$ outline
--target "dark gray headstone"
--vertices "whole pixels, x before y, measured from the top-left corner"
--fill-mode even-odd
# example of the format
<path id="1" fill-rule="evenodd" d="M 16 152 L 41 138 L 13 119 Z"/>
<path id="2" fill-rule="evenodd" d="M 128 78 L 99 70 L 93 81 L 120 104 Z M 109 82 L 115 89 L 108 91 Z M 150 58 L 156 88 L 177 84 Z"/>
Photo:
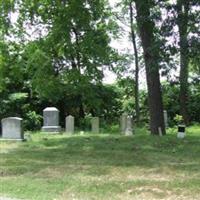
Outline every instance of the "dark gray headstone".
<path id="1" fill-rule="evenodd" d="M 43 110 L 43 124 L 42 131 L 47 132 L 59 132 L 61 131 L 61 127 L 59 125 L 59 110 L 57 108 L 53 107 L 48 107 Z"/>

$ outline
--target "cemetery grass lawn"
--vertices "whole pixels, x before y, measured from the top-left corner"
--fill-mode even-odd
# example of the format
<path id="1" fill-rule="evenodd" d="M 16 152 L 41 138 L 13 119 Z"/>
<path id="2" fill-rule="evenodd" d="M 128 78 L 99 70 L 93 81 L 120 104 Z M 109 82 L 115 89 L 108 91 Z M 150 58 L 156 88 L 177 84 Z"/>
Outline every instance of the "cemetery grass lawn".
<path id="1" fill-rule="evenodd" d="M 187 136 L 184 140 L 176 139 L 176 129 L 168 129 L 168 135 L 164 137 L 149 136 L 144 129 L 137 129 L 134 136 L 127 137 L 116 134 L 105 134 L 93 135 L 91 134 L 71 136 L 59 135 L 48 135 L 41 133 L 36 133 L 32 134 L 32 140 L 23 143 L 17 142 L 0 142 L 0 196 L 5 196 L 31 200 L 69 200 L 73 199 L 80 200 L 115 200 L 120 199 L 127 200 L 131 199 L 138 200 L 165 199 L 170 200 L 189 200 L 200 199 L 200 126 L 194 126 L 187 129 Z"/>

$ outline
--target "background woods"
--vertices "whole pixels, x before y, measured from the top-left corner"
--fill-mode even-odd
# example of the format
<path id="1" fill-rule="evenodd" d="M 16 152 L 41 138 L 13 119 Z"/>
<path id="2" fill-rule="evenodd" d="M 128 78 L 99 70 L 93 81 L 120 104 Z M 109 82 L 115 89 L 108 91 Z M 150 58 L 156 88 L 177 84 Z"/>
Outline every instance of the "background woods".
<path id="1" fill-rule="evenodd" d="M 200 98 L 199 43 L 199 12 L 200 6 L 198 1 L 191 1 L 179 0 L 175 2 L 159 1 L 133 1 L 123 0 L 116 2 L 115 7 L 110 6 L 109 2 L 105 0 L 81 1 L 74 0 L 66 1 L 25 1 L 18 0 L 14 1 L 2 1 L 0 7 L 0 100 L 1 104 L 0 113 L 1 118 L 9 116 L 22 116 L 25 120 L 26 129 L 40 129 L 42 110 L 47 106 L 56 106 L 61 112 L 61 121 L 63 125 L 65 116 L 70 114 L 76 117 L 76 126 L 81 127 L 87 123 L 87 118 L 91 116 L 100 116 L 107 126 L 118 124 L 119 116 L 124 112 L 134 115 L 134 120 L 139 126 L 149 122 L 151 134 L 159 134 L 159 126 L 165 135 L 163 109 L 167 110 L 170 120 L 170 126 L 175 123 L 174 119 L 176 115 L 182 115 L 186 124 L 200 122 L 200 107 L 199 103 Z M 103 81 L 105 74 L 108 70 L 117 74 L 117 79 L 111 84 L 107 84 Z M 116 41 L 120 41 L 127 34 L 127 41 L 124 45 L 132 44 L 128 51 L 118 49 Z M 146 75 L 147 90 L 144 88 Z"/>

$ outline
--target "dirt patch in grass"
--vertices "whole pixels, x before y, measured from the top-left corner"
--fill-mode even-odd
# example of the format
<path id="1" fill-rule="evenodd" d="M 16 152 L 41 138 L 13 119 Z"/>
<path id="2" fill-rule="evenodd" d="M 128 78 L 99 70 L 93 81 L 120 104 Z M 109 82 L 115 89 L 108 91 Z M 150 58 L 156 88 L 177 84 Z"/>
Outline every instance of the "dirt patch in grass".
<path id="1" fill-rule="evenodd" d="M 161 187 L 155 186 L 141 186 L 143 187 L 138 187 L 131 189 L 127 190 L 127 192 L 120 194 L 117 197 L 117 199 L 122 200 L 128 200 L 132 199 L 137 200 L 175 200 L 199 200 L 199 196 L 197 195 L 193 196 L 195 195 L 188 194 L 188 192 L 184 192 L 183 190 L 177 192 L 177 194 L 176 195 L 176 191 L 169 190 L 160 188 Z"/>
<path id="2" fill-rule="evenodd" d="M 39 171 L 33 175 L 34 177 L 49 178 L 61 178 L 68 175 L 71 176 L 71 175 L 75 175 L 79 176 L 79 172 L 80 173 L 87 170 L 91 168 L 91 166 L 83 165 L 85 166 L 79 165 L 69 165 L 65 164 L 67 165 L 58 166 L 54 166 L 54 165 L 50 167 L 46 167 L 46 168 Z"/>

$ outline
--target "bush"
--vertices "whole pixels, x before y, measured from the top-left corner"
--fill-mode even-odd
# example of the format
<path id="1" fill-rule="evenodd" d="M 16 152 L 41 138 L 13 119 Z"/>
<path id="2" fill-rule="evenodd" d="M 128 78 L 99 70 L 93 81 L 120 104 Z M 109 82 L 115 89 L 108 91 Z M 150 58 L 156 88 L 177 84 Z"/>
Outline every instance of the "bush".
<path id="1" fill-rule="evenodd" d="M 30 131 L 39 130 L 41 128 L 42 118 L 42 116 L 38 114 L 34 111 L 29 111 L 26 115 L 25 113 L 24 128 L 26 130 L 32 130 Z"/>
<path id="2" fill-rule="evenodd" d="M 176 114 L 175 118 L 174 116 L 174 122 L 175 120 L 176 124 L 182 124 L 183 122 L 183 117 L 180 115 Z"/>
<path id="3" fill-rule="evenodd" d="M 78 120 L 78 126 L 80 130 L 89 131 L 91 130 L 91 122 L 92 116 L 89 114 L 84 117 L 86 118 L 82 118 Z"/>

